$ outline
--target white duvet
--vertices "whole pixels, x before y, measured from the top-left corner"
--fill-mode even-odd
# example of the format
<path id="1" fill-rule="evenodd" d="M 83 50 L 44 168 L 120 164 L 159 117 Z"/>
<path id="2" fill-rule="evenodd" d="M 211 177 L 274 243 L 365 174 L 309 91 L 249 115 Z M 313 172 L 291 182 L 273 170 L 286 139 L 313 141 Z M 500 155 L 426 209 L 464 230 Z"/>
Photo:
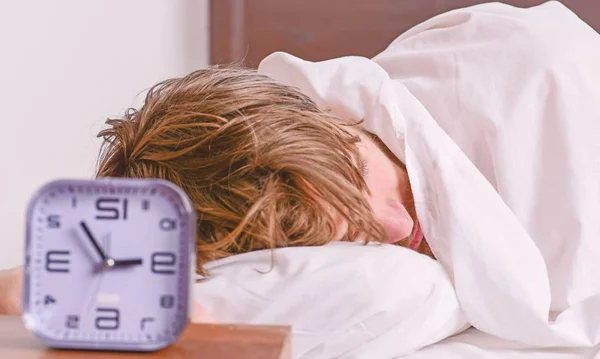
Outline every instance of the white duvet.
<path id="1" fill-rule="evenodd" d="M 292 325 L 294 358 L 388 358 L 405 355 L 419 359 L 493 342 L 514 353 L 538 354 L 548 358 L 593 355 L 600 340 L 600 36 L 560 3 L 550 2 L 534 8 L 521 9 L 495 3 L 458 10 L 438 16 L 406 32 L 374 59 L 349 57 L 314 63 L 276 52 L 261 63 L 258 71 L 301 89 L 321 105 L 346 118 L 365 121 L 365 127 L 376 134 L 407 166 L 422 229 L 439 261 L 390 245 L 370 246 L 337 243 L 315 248 L 290 248 L 269 252 L 255 252 L 210 263 L 212 277 L 196 285 L 197 300 L 221 321 Z M 476 328 L 439 342 L 443 339 L 461 332 L 470 325 Z"/>

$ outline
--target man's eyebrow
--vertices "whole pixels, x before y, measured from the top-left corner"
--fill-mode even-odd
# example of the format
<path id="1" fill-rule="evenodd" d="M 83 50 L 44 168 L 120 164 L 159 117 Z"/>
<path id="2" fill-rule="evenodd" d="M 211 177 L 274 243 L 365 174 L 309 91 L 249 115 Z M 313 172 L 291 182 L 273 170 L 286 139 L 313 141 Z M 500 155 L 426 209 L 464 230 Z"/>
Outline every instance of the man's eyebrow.
<path id="1" fill-rule="evenodd" d="M 393 153 L 381 139 L 376 135 L 365 130 L 366 131 L 364 131 L 367 135 L 375 144 L 377 146 L 383 151 L 386 156 L 400 167 L 405 170 L 406 170 L 406 165 L 396 157 Z"/>
<path id="2" fill-rule="evenodd" d="M 360 150 L 358 150 L 357 153 L 357 161 L 358 163 L 357 168 L 361 176 L 364 179 L 368 171 L 367 165 Z M 361 137 L 358 135 L 354 136 L 355 143 L 359 143 L 363 142 Z M 365 135 L 369 136 L 369 133 L 363 129 L 359 127 L 359 131 Z"/>
<path id="3" fill-rule="evenodd" d="M 373 133 L 370 132 L 362 128 L 361 129 L 363 134 L 364 134 L 370 139 L 377 143 L 378 142 L 382 142 L 378 136 Z"/>
<path id="4" fill-rule="evenodd" d="M 359 152 L 357 157 L 358 161 L 358 169 L 360 174 L 363 178 L 364 179 L 365 178 L 368 171 L 367 165 L 361 153 Z"/>

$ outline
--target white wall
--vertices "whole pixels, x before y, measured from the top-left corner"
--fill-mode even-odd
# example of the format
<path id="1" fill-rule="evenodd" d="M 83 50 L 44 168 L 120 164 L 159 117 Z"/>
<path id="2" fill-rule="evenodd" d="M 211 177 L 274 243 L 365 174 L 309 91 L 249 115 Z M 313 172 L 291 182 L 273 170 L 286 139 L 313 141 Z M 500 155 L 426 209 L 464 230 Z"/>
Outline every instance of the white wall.
<path id="1" fill-rule="evenodd" d="M 93 174 L 100 142 L 94 137 L 107 117 L 120 115 L 127 107 L 137 104 L 143 91 L 161 79 L 182 75 L 196 68 L 205 67 L 208 62 L 208 0 L 15 0 L 0 2 L 0 269 L 22 263 L 25 209 L 32 192 L 44 183 L 55 178 L 90 178 Z"/>

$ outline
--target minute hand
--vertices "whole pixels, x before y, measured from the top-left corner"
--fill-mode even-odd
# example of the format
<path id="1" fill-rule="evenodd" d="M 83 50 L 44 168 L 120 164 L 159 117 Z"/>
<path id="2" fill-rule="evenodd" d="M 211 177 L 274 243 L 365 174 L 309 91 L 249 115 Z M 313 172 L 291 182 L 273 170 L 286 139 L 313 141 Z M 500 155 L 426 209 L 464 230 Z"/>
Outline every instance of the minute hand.
<path id="1" fill-rule="evenodd" d="M 100 256 L 103 262 L 105 262 L 109 259 L 97 242 L 88 227 L 84 221 L 80 221 L 80 225 L 86 234 L 87 237 L 93 245 L 97 252 Z"/>

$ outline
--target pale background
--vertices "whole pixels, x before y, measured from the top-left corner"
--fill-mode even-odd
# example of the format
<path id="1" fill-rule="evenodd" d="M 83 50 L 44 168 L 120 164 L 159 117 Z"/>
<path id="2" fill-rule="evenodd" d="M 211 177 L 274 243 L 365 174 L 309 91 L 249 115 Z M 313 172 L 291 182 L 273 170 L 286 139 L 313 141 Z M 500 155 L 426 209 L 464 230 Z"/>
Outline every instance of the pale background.
<path id="1" fill-rule="evenodd" d="M 20 264 L 23 260 L 24 222 L 26 205 L 33 191 L 53 178 L 89 178 L 93 175 L 100 142 L 95 136 L 107 117 L 118 116 L 128 107 L 138 104 L 145 90 L 155 83 L 168 77 L 179 76 L 208 64 L 208 0 L 15 0 L 0 2 L 0 269 Z"/>

